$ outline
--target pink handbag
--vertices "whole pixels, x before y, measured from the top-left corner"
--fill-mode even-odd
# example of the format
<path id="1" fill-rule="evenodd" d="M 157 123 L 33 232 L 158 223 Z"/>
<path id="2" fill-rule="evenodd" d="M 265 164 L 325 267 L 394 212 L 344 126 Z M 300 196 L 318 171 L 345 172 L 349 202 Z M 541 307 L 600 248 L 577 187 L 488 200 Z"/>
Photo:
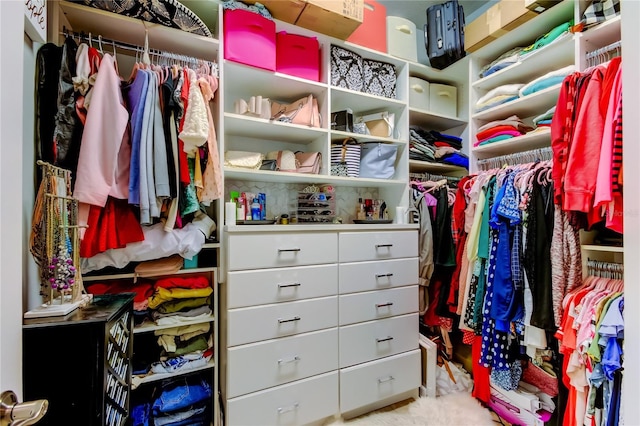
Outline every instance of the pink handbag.
<path id="1" fill-rule="evenodd" d="M 298 163 L 298 167 L 297 172 L 301 173 L 318 174 L 320 173 L 322 160 L 320 152 L 296 152 L 295 155 Z"/>
<path id="2" fill-rule="evenodd" d="M 273 101 L 271 104 L 271 119 L 278 121 L 302 125 L 306 125 L 312 127 L 321 127 L 321 116 L 319 112 L 317 99 L 311 94 L 290 104 L 283 104 Z"/>
<path id="3" fill-rule="evenodd" d="M 535 386 L 545 393 L 552 397 L 558 396 L 558 378 L 552 375 L 540 367 L 530 361 L 524 366 L 521 380 Z"/>

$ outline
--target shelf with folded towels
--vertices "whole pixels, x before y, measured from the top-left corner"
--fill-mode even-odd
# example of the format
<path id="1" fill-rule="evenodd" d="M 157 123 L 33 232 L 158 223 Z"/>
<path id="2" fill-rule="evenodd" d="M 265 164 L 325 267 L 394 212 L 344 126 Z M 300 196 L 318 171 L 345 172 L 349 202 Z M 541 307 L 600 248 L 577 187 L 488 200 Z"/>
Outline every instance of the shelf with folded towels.
<path id="1" fill-rule="evenodd" d="M 517 115 L 520 117 L 527 117 L 539 114 L 556 104 L 561 87 L 561 83 L 539 91 L 496 106 L 473 114 L 472 118 L 476 120 L 483 120 L 488 121 L 492 120 L 503 119 L 511 115 Z"/>
<path id="2" fill-rule="evenodd" d="M 519 152 L 550 146 L 551 134 L 550 129 L 539 129 L 517 137 L 472 148 L 472 151 L 477 158 L 485 158 Z"/>

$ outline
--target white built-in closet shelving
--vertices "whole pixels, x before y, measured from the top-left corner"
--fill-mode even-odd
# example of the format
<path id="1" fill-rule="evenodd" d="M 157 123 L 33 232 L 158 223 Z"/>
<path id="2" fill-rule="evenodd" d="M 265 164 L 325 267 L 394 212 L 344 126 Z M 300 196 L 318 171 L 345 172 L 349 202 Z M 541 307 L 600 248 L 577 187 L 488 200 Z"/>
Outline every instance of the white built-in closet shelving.
<path id="1" fill-rule="evenodd" d="M 53 33 L 49 34 L 49 40 L 61 43 L 64 29 L 91 34 L 95 47 L 99 47 L 98 36 L 108 39 L 137 46 L 144 46 L 146 35 L 149 42 L 149 48 L 215 62 L 219 62 L 220 43 L 218 39 L 192 34 L 176 29 L 135 19 L 90 7 L 74 2 L 61 1 L 53 3 L 51 12 Z M 186 276 L 206 276 L 214 289 L 213 295 L 212 314 L 208 317 L 192 321 L 188 324 L 211 323 L 214 343 L 214 354 L 208 364 L 185 372 L 160 374 L 132 375 L 132 390 L 146 383 L 157 382 L 184 374 L 193 374 L 199 371 L 209 370 L 213 392 L 214 423 L 219 425 L 218 375 L 217 366 L 218 342 L 218 333 L 216 328 L 218 279 L 217 254 L 220 243 L 205 243 L 199 255 L 199 267 L 179 270 L 175 275 Z M 100 274 L 93 273 L 85 275 L 83 279 L 86 283 L 110 280 L 134 280 L 136 275 L 132 272 Z M 126 78 L 136 58 L 134 52 L 116 48 L 119 71 Z M 134 334 L 150 333 L 173 327 L 169 325 L 157 325 L 153 323 L 144 323 L 134 328 Z M 112 54 L 114 47 L 109 43 L 104 42 L 101 47 L 105 53 Z M 217 219 L 215 206 L 209 213 Z M 163 276 L 145 277 L 149 279 L 159 279 Z"/>
<path id="2" fill-rule="evenodd" d="M 479 77 L 480 70 L 502 54 L 515 47 L 525 47 L 556 26 L 571 19 L 578 23 L 589 2 L 582 0 L 564 0 L 516 29 L 471 54 L 469 65 L 469 103 L 467 104 L 470 118 L 468 131 L 471 146 L 478 128 L 489 121 L 500 119 L 516 114 L 531 126 L 533 118 L 555 105 L 560 89 L 559 84 L 528 96 L 479 112 L 475 112 L 475 102 L 490 90 L 501 85 L 513 83 L 526 83 L 553 70 L 574 64 L 577 71 L 587 69 L 586 57 L 587 53 L 621 40 L 621 18 L 617 17 L 581 33 L 563 35 L 557 41 L 526 56 L 516 63 L 484 78 Z M 544 130 L 529 133 L 512 139 L 470 149 L 471 171 L 478 171 L 478 160 L 551 146 L 550 130 Z M 594 233 L 581 232 L 583 260 L 590 259 L 614 262 L 622 262 L 623 247 L 602 245 L 594 242 Z"/>

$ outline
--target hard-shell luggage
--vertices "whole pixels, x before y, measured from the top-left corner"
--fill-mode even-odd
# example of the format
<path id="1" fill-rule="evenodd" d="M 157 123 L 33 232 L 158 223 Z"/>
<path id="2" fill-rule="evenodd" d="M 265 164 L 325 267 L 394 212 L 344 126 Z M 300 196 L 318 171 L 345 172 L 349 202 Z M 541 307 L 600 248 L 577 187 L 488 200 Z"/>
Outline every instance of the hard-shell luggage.
<path id="1" fill-rule="evenodd" d="M 425 45 L 430 63 L 433 68 L 443 69 L 465 56 L 464 45 L 464 31 L 465 21 L 463 7 L 459 5 L 457 0 L 452 0 L 444 3 L 431 6 L 426 10 L 427 18 L 427 23 L 424 28 L 425 34 Z"/>

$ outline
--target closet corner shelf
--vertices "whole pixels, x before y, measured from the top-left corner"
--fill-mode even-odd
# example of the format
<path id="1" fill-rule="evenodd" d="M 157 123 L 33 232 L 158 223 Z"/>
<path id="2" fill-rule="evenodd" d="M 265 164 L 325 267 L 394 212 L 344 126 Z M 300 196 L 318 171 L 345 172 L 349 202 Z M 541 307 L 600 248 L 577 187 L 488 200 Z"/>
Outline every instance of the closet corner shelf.
<path id="1" fill-rule="evenodd" d="M 176 53 L 216 62 L 220 43 L 217 39 L 207 37 L 125 16 L 69 1 L 58 1 L 59 5 L 73 31 L 88 33 L 90 31 L 96 36 L 101 35 L 106 38 L 144 46 L 145 30 L 148 32 L 149 48 Z"/>
<path id="2" fill-rule="evenodd" d="M 534 79 L 553 69 L 558 69 L 571 64 L 574 62 L 574 36 L 568 33 L 561 39 L 549 45 L 530 53 L 517 62 L 484 78 L 482 78 L 471 84 L 474 89 L 487 90 L 509 83 L 521 83 L 525 84 Z"/>
<path id="3" fill-rule="evenodd" d="M 122 279 L 128 279 L 133 278 L 137 275 L 134 273 L 125 273 L 121 274 L 95 275 L 87 275 L 82 277 L 83 282 L 90 282 L 111 280 Z M 201 268 L 195 268 L 181 269 L 175 273 L 158 275 L 158 276 L 175 275 L 180 275 L 200 273 L 217 272 L 217 267 L 203 267 Z M 152 277 L 144 277 L 147 278 L 154 278 Z"/>
<path id="4" fill-rule="evenodd" d="M 223 75 L 231 75 L 232 78 L 225 78 L 225 93 L 232 93 L 238 97 L 249 97 L 255 95 L 259 95 L 280 101 L 294 101 L 311 93 L 318 98 L 322 98 L 328 87 L 327 83 L 318 82 L 267 70 L 236 62 L 229 60 L 224 60 L 224 64 Z"/>
<path id="5" fill-rule="evenodd" d="M 248 181 L 268 183 L 301 183 L 332 184 L 338 186 L 359 187 L 363 188 L 372 187 L 396 187 L 402 185 L 407 185 L 406 180 L 394 179 L 382 179 L 342 177 L 323 174 L 308 174 L 272 171 L 267 171 L 224 167 L 224 173 L 225 179 L 232 179 L 243 181 Z"/>
<path id="6" fill-rule="evenodd" d="M 624 247 L 616 246 L 612 246 L 592 244 L 584 244 L 580 246 L 584 250 L 596 252 L 604 252 L 619 253 L 623 253 L 624 251 Z"/>
<path id="7" fill-rule="evenodd" d="M 549 108 L 556 104 L 561 87 L 561 83 L 551 87 L 529 95 L 474 114 L 471 118 L 478 120 L 489 121 L 499 119 L 503 119 L 511 115 L 517 115 L 522 118 L 544 113 Z"/>
<path id="8" fill-rule="evenodd" d="M 458 126 L 464 125 L 468 122 L 462 118 L 448 116 L 420 109 L 409 107 L 409 118 L 410 126 L 416 125 L 426 130 L 444 131 Z"/>
<path id="9" fill-rule="evenodd" d="M 530 150 L 550 146 L 550 129 L 544 129 L 546 130 L 531 132 L 521 136 L 498 142 L 493 143 L 486 145 L 472 148 L 472 151 L 476 157 L 482 159 L 502 155 Z"/>
<path id="10" fill-rule="evenodd" d="M 617 41 L 621 40 L 621 16 L 619 15 L 583 32 L 578 34 L 582 37 L 589 50 L 596 49 Z"/>
<path id="11" fill-rule="evenodd" d="M 233 113 L 224 113 L 224 128 L 227 135 L 241 136 L 263 140 L 265 139 L 283 142 L 290 142 L 300 144 L 308 144 L 320 137 L 327 134 L 328 130 L 323 128 L 318 128 L 270 120 Z"/>
<path id="12" fill-rule="evenodd" d="M 442 163 L 433 163 L 424 161 L 416 160 L 409 160 L 409 168 L 411 172 L 420 173 L 426 172 L 434 174 L 442 174 L 446 173 L 455 176 L 463 176 L 468 174 L 468 170 L 466 168 Z"/>
<path id="13" fill-rule="evenodd" d="M 143 323 L 142 325 L 134 327 L 133 330 L 134 334 L 152 332 L 157 330 L 161 330 L 171 328 L 178 326 L 187 326 L 191 325 L 207 323 L 215 321 L 214 315 L 210 315 L 209 317 L 205 318 L 200 318 L 196 320 L 186 321 L 179 323 L 181 324 L 162 325 L 158 325 L 154 323 Z"/>
<path id="14" fill-rule="evenodd" d="M 456 85 L 459 85 L 461 81 L 467 81 L 468 79 L 469 56 L 468 55 L 442 70 L 439 70 L 423 64 L 414 62 L 409 62 L 409 75 L 423 79 L 432 82 L 438 82 Z"/>
<path id="15" fill-rule="evenodd" d="M 386 110 L 393 112 L 399 113 L 406 107 L 406 102 L 401 100 L 384 97 L 333 86 L 331 86 L 332 95 L 331 98 L 331 111 L 340 111 L 349 108 L 353 111 L 356 116 L 361 115 L 362 113 Z"/>
<path id="16" fill-rule="evenodd" d="M 388 137 L 380 137 L 369 135 L 365 135 L 348 132 L 332 130 L 331 133 L 331 140 L 334 142 L 338 141 L 342 142 L 345 138 L 352 137 L 360 142 L 364 142 L 371 141 L 392 143 L 399 144 L 405 144 L 409 143 L 405 140 L 396 139 Z"/>
<path id="17" fill-rule="evenodd" d="M 158 381 L 174 377 L 180 376 L 214 368 L 215 364 L 213 357 L 206 365 L 188 370 L 176 372 L 177 373 L 153 373 L 146 375 L 132 375 L 131 384 L 132 391 L 136 389 L 142 384 L 147 383 Z"/>

